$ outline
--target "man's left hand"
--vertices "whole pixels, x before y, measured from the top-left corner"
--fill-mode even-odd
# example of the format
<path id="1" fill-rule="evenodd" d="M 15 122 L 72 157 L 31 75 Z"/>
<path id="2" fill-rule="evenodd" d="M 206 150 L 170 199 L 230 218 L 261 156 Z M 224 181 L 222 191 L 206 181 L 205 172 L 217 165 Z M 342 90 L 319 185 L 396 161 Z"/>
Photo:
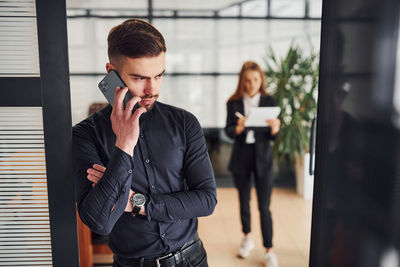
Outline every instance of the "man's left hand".
<path id="1" fill-rule="evenodd" d="M 87 169 L 87 173 L 88 173 L 87 177 L 89 181 L 93 182 L 92 185 L 92 187 L 94 187 L 102 177 L 106 169 L 105 167 L 98 164 L 94 164 L 92 168 Z"/>

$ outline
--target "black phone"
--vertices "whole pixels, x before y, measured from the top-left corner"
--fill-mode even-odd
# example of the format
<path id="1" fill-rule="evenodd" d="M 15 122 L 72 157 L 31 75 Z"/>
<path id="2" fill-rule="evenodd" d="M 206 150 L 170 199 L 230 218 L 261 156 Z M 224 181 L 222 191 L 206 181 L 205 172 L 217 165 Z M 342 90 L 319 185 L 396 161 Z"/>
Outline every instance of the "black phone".
<path id="1" fill-rule="evenodd" d="M 114 101 L 115 91 L 116 87 L 118 87 L 123 88 L 127 86 L 125 84 L 119 75 L 115 70 L 111 70 L 99 83 L 98 86 L 100 90 L 111 105 L 113 105 Z M 133 97 L 129 90 L 128 91 L 124 99 L 124 107 L 126 107 L 127 102 Z M 138 108 L 141 106 L 137 103 L 136 104 L 132 112 L 133 112 Z"/>

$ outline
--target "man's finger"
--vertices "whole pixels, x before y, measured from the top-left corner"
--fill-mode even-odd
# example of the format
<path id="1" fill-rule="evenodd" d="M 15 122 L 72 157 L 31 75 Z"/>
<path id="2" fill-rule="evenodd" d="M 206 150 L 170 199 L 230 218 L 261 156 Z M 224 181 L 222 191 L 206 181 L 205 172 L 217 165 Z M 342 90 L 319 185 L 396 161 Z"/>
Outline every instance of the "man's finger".
<path id="1" fill-rule="evenodd" d="M 94 183 L 99 183 L 97 182 L 101 179 L 99 177 L 89 174 L 87 176 L 88 180 Z"/>
<path id="2" fill-rule="evenodd" d="M 124 104 L 123 101 L 127 92 L 128 92 L 128 88 L 126 87 L 122 88 L 117 87 L 115 91 L 114 101 L 113 106 L 113 112 L 114 112 L 118 115 L 122 113 L 123 113 L 124 108 Z"/>
<path id="3" fill-rule="evenodd" d="M 141 98 L 137 96 L 133 97 L 128 101 L 125 112 L 125 118 L 128 119 L 132 116 L 132 112 L 134 108 L 134 107 L 137 103 L 141 101 Z"/>
<path id="4" fill-rule="evenodd" d="M 104 166 L 98 164 L 94 164 L 93 167 L 93 169 L 97 170 L 104 173 L 106 169 Z"/>
<path id="5" fill-rule="evenodd" d="M 137 109 L 134 113 L 132 117 L 132 119 L 133 121 L 138 120 L 141 115 L 146 112 L 146 109 L 143 107 L 141 107 Z"/>
<path id="6" fill-rule="evenodd" d="M 99 179 L 102 178 L 102 177 L 104 173 L 91 168 L 90 167 L 87 171 L 88 174 L 95 176 L 97 176 Z"/>

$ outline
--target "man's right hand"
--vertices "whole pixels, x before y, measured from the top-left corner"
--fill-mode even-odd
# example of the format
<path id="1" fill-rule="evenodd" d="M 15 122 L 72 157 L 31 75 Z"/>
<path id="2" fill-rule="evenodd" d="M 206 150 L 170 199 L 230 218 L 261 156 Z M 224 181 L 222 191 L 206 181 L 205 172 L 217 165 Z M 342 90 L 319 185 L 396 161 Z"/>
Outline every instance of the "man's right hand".
<path id="1" fill-rule="evenodd" d="M 124 106 L 123 101 L 127 92 L 128 92 L 128 87 L 122 88 L 117 87 L 115 91 L 115 95 L 114 99 L 113 108 L 111 115 L 112 128 L 116 136 L 116 146 L 131 156 L 133 156 L 133 150 L 137 143 L 140 131 L 139 126 L 139 117 L 147 110 L 143 107 L 139 107 L 133 114 L 132 111 L 136 103 L 141 102 L 141 98 L 136 96 L 129 100 L 125 109 Z"/>

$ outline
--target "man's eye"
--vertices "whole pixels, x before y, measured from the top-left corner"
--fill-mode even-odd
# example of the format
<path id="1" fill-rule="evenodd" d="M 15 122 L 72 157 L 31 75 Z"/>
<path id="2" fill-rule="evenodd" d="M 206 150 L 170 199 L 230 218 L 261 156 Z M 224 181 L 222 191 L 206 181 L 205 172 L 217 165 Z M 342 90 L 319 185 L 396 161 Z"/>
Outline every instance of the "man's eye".
<path id="1" fill-rule="evenodd" d="M 134 80 L 141 81 L 145 80 L 147 78 L 141 77 L 135 77 Z"/>

